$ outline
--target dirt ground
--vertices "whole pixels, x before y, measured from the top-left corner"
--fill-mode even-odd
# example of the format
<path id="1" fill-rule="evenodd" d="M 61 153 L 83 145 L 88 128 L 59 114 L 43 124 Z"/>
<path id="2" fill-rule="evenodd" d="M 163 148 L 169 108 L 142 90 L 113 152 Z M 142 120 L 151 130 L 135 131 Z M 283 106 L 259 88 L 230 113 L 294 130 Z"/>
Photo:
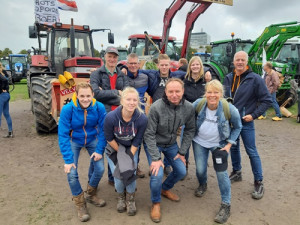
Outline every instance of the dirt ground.
<path id="1" fill-rule="evenodd" d="M 1 156 L 0 165 L 0 224 L 7 225 L 32 224 L 82 224 L 78 220 L 71 196 L 66 177 L 63 170 L 63 161 L 58 146 L 56 134 L 48 135 L 39 135 L 35 132 L 34 119 L 30 109 L 30 100 L 17 101 L 10 104 L 15 135 L 13 139 L 0 139 L 0 152 Z M 251 225 L 268 224 L 273 225 L 300 224 L 300 172 L 299 168 L 300 162 L 300 124 L 296 124 L 293 119 L 285 119 L 281 122 L 273 122 L 269 119 L 264 121 L 256 121 L 256 129 L 257 143 L 263 165 L 266 191 L 263 199 L 257 201 L 250 198 L 253 187 L 253 178 L 248 157 L 242 147 L 243 181 L 232 185 L 232 212 L 227 224 L 242 225 Z M 193 155 L 191 154 L 189 173 L 187 178 L 176 185 L 173 190 L 181 196 L 181 200 L 178 204 L 162 198 L 162 220 L 160 224 L 200 224 L 207 225 L 214 224 L 213 219 L 219 208 L 220 198 L 216 177 L 212 165 L 211 157 L 208 172 L 208 190 L 205 196 L 201 198 L 194 197 L 193 193 L 197 185 Z M 107 173 L 106 171 L 100 183 L 98 194 L 108 202 L 104 208 L 98 208 L 88 204 L 88 208 L 92 218 L 87 224 L 131 224 L 140 225 L 153 224 L 149 217 L 149 213 L 151 205 L 148 174 L 145 179 L 138 179 L 137 186 L 136 202 L 138 210 L 136 217 L 129 217 L 125 213 L 121 214 L 116 211 L 117 194 L 115 193 L 114 188 L 107 183 Z M 89 159 L 86 151 L 82 151 L 79 163 L 80 180 L 84 190 L 86 188 L 88 165 Z M 148 169 L 144 152 L 141 152 L 141 168 L 147 173 Z M 2 118 L 1 137 L 6 131 L 6 119 Z"/>

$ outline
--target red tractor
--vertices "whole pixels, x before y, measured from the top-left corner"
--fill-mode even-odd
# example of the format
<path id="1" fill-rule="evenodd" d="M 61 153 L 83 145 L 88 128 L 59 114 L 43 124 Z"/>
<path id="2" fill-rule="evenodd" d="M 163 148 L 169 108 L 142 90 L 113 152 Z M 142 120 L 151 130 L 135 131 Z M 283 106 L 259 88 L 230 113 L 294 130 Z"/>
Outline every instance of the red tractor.
<path id="1" fill-rule="evenodd" d="M 65 71 L 70 72 L 74 78 L 90 78 L 90 69 L 99 67 L 103 65 L 102 59 L 94 56 L 94 48 L 92 38 L 92 32 L 109 30 L 108 39 L 108 43 L 114 43 L 114 37 L 109 29 L 98 29 L 90 30 L 89 25 L 73 25 L 73 19 L 70 24 L 63 24 L 58 22 L 52 25 L 48 25 L 37 23 L 33 26 L 29 26 L 29 38 L 38 38 L 38 49 L 34 48 L 34 55 L 32 55 L 32 62 L 29 70 L 27 74 L 27 84 L 32 106 L 32 111 L 35 116 L 36 129 L 38 133 L 47 133 L 56 131 L 57 127 L 57 120 L 51 114 L 53 106 L 56 107 L 58 116 L 62 106 L 60 103 L 59 82 L 58 88 L 54 88 L 56 78 Z M 44 43 L 42 50 L 42 39 Z M 54 101 L 57 105 L 52 104 Z"/>

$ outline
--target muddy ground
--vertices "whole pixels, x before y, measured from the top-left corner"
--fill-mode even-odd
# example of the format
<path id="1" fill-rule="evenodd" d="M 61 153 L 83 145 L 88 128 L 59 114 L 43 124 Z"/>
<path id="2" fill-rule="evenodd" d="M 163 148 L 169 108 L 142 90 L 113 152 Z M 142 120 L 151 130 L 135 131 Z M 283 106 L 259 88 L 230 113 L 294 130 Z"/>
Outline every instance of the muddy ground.
<path id="1" fill-rule="evenodd" d="M 0 224 L 6 225 L 33 224 L 82 224 L 77 218 L 66 177 L 63 170 L 63 161 L 59 151 L 56 134 L 48 135 L 38 135 L 35 131 L 34 119 L 30 109 L 30 100 L 11 102 L 11 113 L 16 138 L 10 139 L 0 138 Z M 251 199 L 251 194 L 253 187 L 253 178 L 248 157 L 242 147 L 243 181 L 232 185 L 232 215 L 226 224 L 243 225 L 250 225 L 268 224 L 273 225 L 300 224 L 300 146 L 300 124 L 295 123 L 293 118 L 278 122 L 273 122 L 269 119 L 264 121 L 256 121 L 256 132 L 258 148 L 262 159 L 265 181 L 265 196 L 259 201 Z M 216 177 L 210 160 L 208 190 L 205 196 L 201 198 L 194 197 L 193 193 L 197 185 L 194 160 L 191 153 L 191 162 L 188 177 L 175 186 L 174 191 L 181 196 L 181 200 L 178 204 L 162 198 L 162 220 L 160 224 L 174 224 L 178 225 L 191 224 L 200 224 L 207 225 L 214 224 L 213 219 L 219 208 L 220 198 Z M 149 213 L 151 204 L 150 200 L 149 179 L 148 175 L 143 179 L 138 179 L 136 199 L 138 211 L 137 216 L 129 217 L 125 213 L 121 214 L 116 211 L 116 194 L 113 187 L 107 184 L 107 173 L 106 171 L 100 183 L 98 194 L 108 202 L 105 208 L 98 208 L 88 204 L 88 208 L 92 219 L 86 224 L 132 224 L 136 225 L 143 224 L 153 224 L 149 217 Z M 80 180 L 84 189 L 86 188 L 88 165 L 89 159 L 86 151 L 82 151 L 79 163 Z M 141 167 L 144 171 L 148 171 L 145 154 L 141 152 Z M 6 131 L 6 119 L 2 118 L 1 137 Z"/>

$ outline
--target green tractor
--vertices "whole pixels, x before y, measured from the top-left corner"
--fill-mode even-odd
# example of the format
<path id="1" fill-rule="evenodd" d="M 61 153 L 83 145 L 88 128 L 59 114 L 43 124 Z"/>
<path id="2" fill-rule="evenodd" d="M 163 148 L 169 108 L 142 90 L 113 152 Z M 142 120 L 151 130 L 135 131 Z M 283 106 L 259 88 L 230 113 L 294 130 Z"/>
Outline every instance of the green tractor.
<path id="1" fill-rule="evenodd" d="M 205 63 L 205 66 L 210 68 L 214 77 L 222 81 L 223 81 L 224 77 L 233 70 L 233 58 L 235 53 L 242 50 L 248 53 L 249 57 L 249 65 L 253 71 L 261 75 L 263 74 L 262 67 L 262 57 L 264 48 L 266 52 L 266 60 L 271 61 L 274 67 L 277 71 L 282 73 L 285 79 L 277 95 L 277 99 L 280 106 L 289 99 L 286 107 L 292 106 L 297 100 L 297 82 L 299 82 L 299 56 L 298 45 L 285 45 L 287 40 L 300 35 L 300 24 L 297 22 L 288 22 L 290 23 L 273 24 L 265 28 L 263 32 L 255 41 L 236 39 L 214 42 L 212 44 L 212 51 L 210 63 Z M 280 61 L 287 50 L 289 55 L 295 55 L 289 62 L 285 61 Z M 272 37 L 273 40 L 270 44 L 269 42 Z"/>

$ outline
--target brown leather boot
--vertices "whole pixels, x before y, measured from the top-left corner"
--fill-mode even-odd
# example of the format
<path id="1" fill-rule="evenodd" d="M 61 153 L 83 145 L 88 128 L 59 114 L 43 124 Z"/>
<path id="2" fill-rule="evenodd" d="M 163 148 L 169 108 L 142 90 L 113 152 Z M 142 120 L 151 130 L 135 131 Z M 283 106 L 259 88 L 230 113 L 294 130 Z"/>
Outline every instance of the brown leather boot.
<path id="1" fill-rule="evenodd" d="M 97 188 L 95 188 L 91 186 L 88 183 L 87 188 L 86 195 L 87 193 L 86 201 L 96 206 L 101 207 L 105 206 L 106 204 L 106 202 L 102 199 L 98 198 L 96 194 L 97 194 Z"/>
<path id="2" fill-rule="evenodd" d="M 85 222 L 89 220 L 90 219 L 90 215 L 89 215 L 87 210 L 86 203 L 84 196 L 84 195 L 83 191 L 81 194 L 77 196 L 73 196 L 73 200 L 75 201 L 75 205 L 77 209 L 77 211 L 78 217 L 81 222 Z"/>
<path id="3" fill-rule="evenodd" d="M 164 190 L 162 189 L 161 195 L 173 201 L 177 201 L 176 202 L 180 201 L 180 200 L 179 196 L 174 193 L 173 193 L 169 190 Z"/>
<path id="4" fill-rule="evenodd" d="M 159 223 L 161 220 L 160 204 L 161 203 L 153 203 L 151 210 L 151 212 L 150 216 L 152 221 L 156 223 Z"/>

